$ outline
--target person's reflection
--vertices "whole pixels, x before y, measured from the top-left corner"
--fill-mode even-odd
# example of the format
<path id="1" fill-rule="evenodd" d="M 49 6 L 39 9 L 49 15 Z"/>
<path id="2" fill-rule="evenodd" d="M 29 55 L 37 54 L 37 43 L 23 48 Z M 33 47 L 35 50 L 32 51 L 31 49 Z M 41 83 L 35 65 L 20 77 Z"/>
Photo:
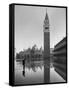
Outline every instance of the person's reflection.
<path id="1" fill-rule="evenodd" d="M 25 78 L 25 60 L 26 59 L 22 60 L 23 69 L 22 74 Z"/>

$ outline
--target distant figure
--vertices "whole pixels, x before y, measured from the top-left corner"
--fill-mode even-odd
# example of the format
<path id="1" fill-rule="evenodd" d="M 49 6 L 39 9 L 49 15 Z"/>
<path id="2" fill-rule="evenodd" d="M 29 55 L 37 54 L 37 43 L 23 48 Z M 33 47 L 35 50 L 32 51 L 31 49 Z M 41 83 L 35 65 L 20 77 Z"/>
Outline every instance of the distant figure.
<path id="1" fill-rule="evenodd" d="M 22 74 L 25 78 L 25 60 L 26 59 L 22 60 L 23 69 Z"/>
<path id="2" fill-rule="evenodd" d="M 22 60 L 22 65 L 25 65 L 25 59 Z"/>

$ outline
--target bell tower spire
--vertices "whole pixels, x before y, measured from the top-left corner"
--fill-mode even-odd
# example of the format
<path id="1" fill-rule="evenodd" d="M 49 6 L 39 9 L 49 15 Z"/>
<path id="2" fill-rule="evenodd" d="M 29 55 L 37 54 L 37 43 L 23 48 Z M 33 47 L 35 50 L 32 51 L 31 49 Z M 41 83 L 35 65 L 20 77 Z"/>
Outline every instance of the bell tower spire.
<path id="1" fill-rule="evenodd" d="M 46 14 L 44 22 L 44 32 L 49 32 L 49 19 L 47 11 L 47 7 L 46 9 Z"/>

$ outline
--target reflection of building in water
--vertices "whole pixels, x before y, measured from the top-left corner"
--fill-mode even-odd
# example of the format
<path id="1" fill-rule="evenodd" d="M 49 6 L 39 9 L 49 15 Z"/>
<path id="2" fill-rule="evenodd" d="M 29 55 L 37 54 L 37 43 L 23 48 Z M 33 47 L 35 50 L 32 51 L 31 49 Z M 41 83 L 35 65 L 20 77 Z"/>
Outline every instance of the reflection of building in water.
<path id="1" fill-rule="evenodd" d="M 66 73 L 67 69 L 66 65 L 67 61 L 66 56 L 67 58 L 66 46 L 67 48 L 66 44 L 67 46 L 66 41 L 66 36 L 64 39 L 60 41 L 57 45 L 55 45 L 53 53 L 54 57 L 54 63 L 55 71 L 56 71 L 62 76 L 65 81 L 66 79 Z"/>
<path id="2" fill-rule="evenodd" d="M 44 62 L 42 61 L 35 61 L 27 62 L 26 60 L 25 67 L 26 68 L 30 70 L 31 68 L 35 73 L 40 67 L 41 71 L 44 64 Z"/>
<path id="3" fill-rule="evenodd" d="M 46 14 L 43 27 L 44 29 L 44 65 L 45 63 L 44 68 L 44 79 L 45 83 L 49 83 L 50 77 L 50 37 L 49 24 L 49 18 L 47 12 L 46 13 Z"/>

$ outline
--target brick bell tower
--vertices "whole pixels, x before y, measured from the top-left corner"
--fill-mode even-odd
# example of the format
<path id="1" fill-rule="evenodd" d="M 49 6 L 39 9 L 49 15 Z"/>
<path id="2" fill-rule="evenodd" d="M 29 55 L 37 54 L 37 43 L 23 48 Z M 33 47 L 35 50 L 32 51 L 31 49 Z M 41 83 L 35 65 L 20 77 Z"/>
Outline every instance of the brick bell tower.
<path id="1" fill-rule="evenodd" d="M 46 14 L 43 27 L 44 35 L 44 81 L 45 83 L 49 83 L 50 81 L 50 30 L 49 25 L 50 27 L 49 23 L 49 19 L 47 11 L 47 8 L 46 10 Z"/>

